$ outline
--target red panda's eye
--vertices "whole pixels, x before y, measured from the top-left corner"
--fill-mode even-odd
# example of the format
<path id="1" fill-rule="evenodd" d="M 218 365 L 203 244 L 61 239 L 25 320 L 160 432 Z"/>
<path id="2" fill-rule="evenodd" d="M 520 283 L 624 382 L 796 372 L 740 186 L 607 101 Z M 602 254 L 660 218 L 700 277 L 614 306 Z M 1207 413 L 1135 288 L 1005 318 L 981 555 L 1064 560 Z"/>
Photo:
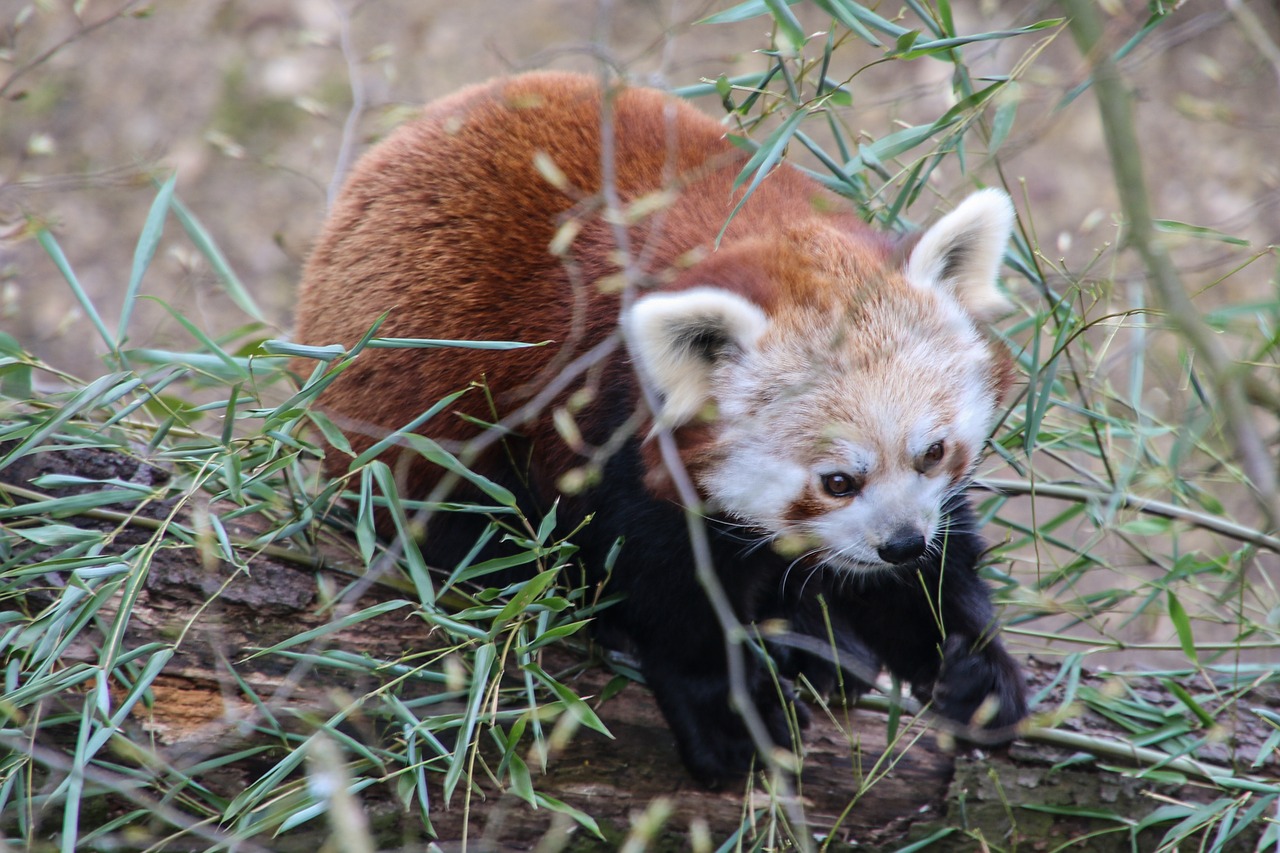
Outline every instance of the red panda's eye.
<path id="1" fill-rule="evenodd" d="M 937 441 L 930 445 L 920 457 L 919 468 L 922 472 L 930 469 L 936 466 L 943 458 L 945 454 L 945 444 L 941 441 Z"/>
<path id="2" fill-rule="evenodd" d="M 860 491 L 862 483 L 859 477 L 841 472 L 838 472 L 822 476 L 822 484 L 827 493 L 835 497 L 847 497 L 855 495 Z"/>

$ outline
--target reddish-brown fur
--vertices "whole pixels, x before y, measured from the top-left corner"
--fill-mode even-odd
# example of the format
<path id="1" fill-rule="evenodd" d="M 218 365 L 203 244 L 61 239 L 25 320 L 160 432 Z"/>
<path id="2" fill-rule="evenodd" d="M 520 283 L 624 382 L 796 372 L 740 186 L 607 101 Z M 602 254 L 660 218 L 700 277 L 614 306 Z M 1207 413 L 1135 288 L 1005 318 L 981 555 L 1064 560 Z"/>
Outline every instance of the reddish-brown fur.
<path id="1" fill-rule="evenodd" d="M 377 334 L 384 337 L 451 338 L 554 342 L 538 350 L 369 350 L 323 394 L 322 405 L 343 418 L 357 453 L 386 432 L 405 424 L 433 402 L 420 389 L 461 389 L 481 379 L 492 389 L 501 418 L 538 390 L 550 361 L 588 350 L 615 329 L 619 296 L 595 292 L 594 281 L 617 271 L 612 229 L 601 220 L 601 99 L 598 81 L 572 74 L 540 73 L 474 86 L 429 106 L 421 117 L 401 127 L 360 161 L 333 209 L 307 267 L 300 294 L 297 339 L 304 344 L 354 344 L 384 312 L 390 312 Z M 776 302 L 803 304 L 835 298 L 814 287 L 813 268 L 829 265 L 871 271 L 884 268 L 893 248 L 891 240 L 869 228 L 842 203 L 793 168 L 777 169 L 766 178 L 730 225 L 717 251 L 715 236 L 740 194 L 731 188 L 747 157 L 727 142 L 723 126 L 700 112 L 651 89 L 620 89 L 612 101 L 615 182 L 624 204 L 663 188 L 679 189 L 669 207 L 631 230 L 636 252 L 656 279 L 676 277 L 666 288 L 711 284 L 740 293 L 770 312 Z M 576 215 L 585 225 L 568 253 L 590 304 L 574 339 L 573 275 L 565 262 L 547 251 L 560 223 Z M 527 430 L 538 448 L 538 464 L 554 476 L 580 463 L 544 418 Z M 436 439 L 461 441 L 476 435 L 477 428 L 456 414 L 437 417 L 426 430 Z M 454 408 L 489 422 L 495 417 L 482 393 L 472 390 Z M 558 189 L 534 167 L 542 152 L 565 174 L 570 189 Z M 410 474 L 409 494 L 422 494 L 433 476 L 425 465 Z M 681 259 L 693 249 L 704 253 L 695 274 L 680 271 Z M 343 472 L 346 460 L 331 452 L 327 473 Z M 610 367 L 631 381 L 621 349 Z M 583 417 L 588 442 L 604 440 Z M 696 444 L 696 428 L 684 440 Z"/>
<path id="2" fill-rule="evenodd" d="M 597 80 L 544 72 L 476 86 L 434 104 L 362 158 L 331 213 L 301 285 L 297 338 L 306 345 L 355 344 L 385 311 L 380 337 L 553 342 L 523 350 L 381 349 L 363 351 L 319 398 L 360 452 L 452 392 L 483 382 L 420 430 L 443 442 L 464 442 L 482 431 L 463 414 L 488 422 L 511 415 L 574 357 L 587 352 L 617 330 L 621 297 L 597 286 L 619 271 L 614 228 L 603 221 L 602 100 Z M 794 492 L 773 492 L 754 466 L 759 456 L 825 454 L 828 424 L 849 429 L 894 472 L 914 472 L 923 448 L 906 446 L 895 414 L 902 399 L 925 400 L 941 418 L 955 414 L 946 371 L 967 358 L 895 355 L 906 338 L 959 347 L 972 357 L 977 333 L 951 331 L 964 299 L 947 308 L 935 282 L 907 282 L 898 247 L 796 169 L 781 166 L 766 177 L 715 246 L 718 231 L 742 194 L 732 187 L 747 158 L 725 140 L 721 124 L 652 89 L 624 89 L 610 95 L 616 190 L 624 206 L 660 190 L 672 190 L 670 204 L 631 227 L 628 238 L 650 288 L 711 290 L 645 298 L 628 314 L 630 344 L 646 371 L 645 336 L 629 323 L 647 306 L 696 303 L 710 292 L 721 309 L 768 318 L 769 369 L 738 380 L 744 399 L 725 393 L 714 400 L 726 415 L 711 421 L 696 416 L 698 399 L 687 400 L 675 433 L 686 467 L 702 487 L 745 500 L 755 495 L 795 494 L 791 520 L 819 520 L 850 504 L 814 481 Z M 994 636 L 994 613 L 976 570 L 982 548 L 967 501 L 952 494 L 936 508 L 947 547 L 907 553 L 926 541 L 916 527 L 868 545 L 896 568 L 866 573 L 831 567 L 791 573 L 797 555 L 752 540 L 783 529 L 747 530 L 727 513 L 705 529 L 714 568 L 743 623 L 782 619 L 872 669 L 882 664 L 951 718 L 966 723 L 988 694 L 999 699 L 993 727 L 1008 729 L 1026 713 L 1018 667 Z M 603 639 L 631 647 L 676 737 L 685 764 L 703 783 L 718 784 L 750 765 L 755 746 L 730 702 L 724 636 L 692 569 L 695 559 L 684 517 L 653 442 L 630 436 L 608 460 L 598 483 L 561 503 L 558 519 L 565 532 L 594 516 L 573 538 L 586 579 L 626 596 L 599 616 Z M 582 463 L 581 453 L 559 437 L 549 407 L 520 429 L 533 446 L 513 440 L 500 450 L 523 454 L 513 465 L 497 454 L 476 460 L 476 469 L 518 492 L 522 509 L 534 516 L 548 507 L 559 477 Z M 640 407 L 638 381 L 622 346 L 559 397 L 587 385 L 597 395 L 576 418 L 587 444 L 600 445 Z M 790 684 L 802 674 L 816 685 L 832 677 L 828 664 L 782 653 L 777 671 L 748 656 L 746 684 L 775 745 L 791 742 Z M 425 545 L 435 566 L 475 557 L 473 545 L 489 520 L 477 513 L 450 513 L 434 518 Z M 1008 355 L 993 349 L 989 373 L 963 381 L 976 417 L 989 415 L 984 389 L 997 399 L 1012 377 Z M 921 476 L 961 483 L 978 448 L 949 438 L 946 455 Z M 692 328 L 708 336 L 707 349 L 685 342 L 686 360 L 741 365 L 736 353 L 714 353 L 720 326 Z M 405 470 L 404 494 L 422 498 L 438 475 L 423 462 Z M 574 219 L 582 228 L 564 258 L 549 252 L 561 224 Z M 727 428 L 764 425 L 775 443 L 762 452 Z M 993 256 L 1008 227 L 991 238 L 958 237 L 960 259 L 976 247 Z M 558 187 L 534 166 L 542 154 L 568 182 Z M 349 460 L 333 449 L 325 462 L 329 475 L 344 474 Z M 986 270 L 979 299 L 995 303 L 994 270 Z M 796 388 L 817 388 L 793 406 Z M 314 365 L 301 359 L 294 367 L 305 376 Z M 859 394 L 873 384 L 885 394 Z"/>

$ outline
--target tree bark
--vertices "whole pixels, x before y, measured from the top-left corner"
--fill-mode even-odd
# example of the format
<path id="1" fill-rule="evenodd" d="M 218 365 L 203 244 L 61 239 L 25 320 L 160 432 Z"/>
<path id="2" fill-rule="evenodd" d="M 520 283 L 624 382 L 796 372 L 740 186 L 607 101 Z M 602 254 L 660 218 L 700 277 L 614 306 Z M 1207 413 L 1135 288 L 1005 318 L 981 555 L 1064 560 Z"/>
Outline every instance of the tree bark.
<path id="1" fill-rule="evenodd" d="M 922 722 L 912 724 L 890 748 L 885 714 L 860 708 L 834 707 L 815 710 L 806 732 L 799 794 L 811 838 L 839 849 L 892 850 L 936 835 L 928 850 L 971 850 L 984 841 L 1004 847 L 1017 840 L 1043 850 L 1097 829 L 1124 829 L 1104 819 L 1033 810 L 1047 804 L 1137 818 L 1159 806 L 1152 783 L 1101 769 L 1092 762 L 1057 766 L 1071 753 L 1055 747 L 1023 741 L 1000 753 L 948 752 Z M 175 656 L 155 683 L 149 707 L 137 706 L 128 725 L 137 744 L 150 744 L 169 766 L 184 767 L 263 741 L 249 723 L 263 713 L 240 686 L 246 683 L 278 719 L 323 717 L 376 685 L 300 668 L 280 656 L 251 654 L 334 618 L 320 603 L 316 569 L 277 559 L 256 558 L 246 573 L 220 563 L 203 563 L 196 548 L 178 548 L 156 552 L 142 592 L 129 617 L 128 646 L 182 637 Z M 651 849 L 685 849 L 697 838 L 710 838 L 713 849 L 740 830 L 746 849 L 768 825 L 771 803 L 764 779 L 757 777 L 732 790 L 713 792 L 698 787 L 683 771 L 670 734 L 646 688 L 632 682 L 606 700 L 599 699 L 614 675 L 604 665 L 585 667 L 568 685 L 591 704 L 614 738 L 582 728 L 548 756 L 544 776 L 531 756 L 535 788 L 588 814 L 599 823 L 605 842 L 548 808 L 534 809 L 478 772 L 469 796 L 464 783 L 447 802 L 438 788 L 432 790 L 431 824 L 442 849 L 520 849 L 609 849 L 621 845 L 641 812 L 670 808 Z M 327 646 L 388 660 L 436 644 L 428 624 L 399 610 L 329 635 Z M 15 492 L 40 473 L 57 472 L 132 480 L 143 475 L 142 464 L 126 457 L 86 450 L 29 457 L 0 473 L 0 491 Z M 365 788 L 358 796 L 380 849 L 419 848 L 429 836 L 417 812 L 406 810 L 391 783 Z M 200 779 L 230 798 L 264 771 L 261 758 L 232 762 Z M 269 840 L 271 850 L 316 851 L 331 831 L 321 819 Z M 1090 839 L 1089 850 L 1131 850 L 1127 830 Z M 69 649 L 65 660 L 97 661 L 98 648 L 90 636 Z M 351 719 L 352 734 L 367 741 L 381 736 L 374 725 Z M 145 539 L 151 532 L 126 528 L 115 537 L 120 548 Z M 1166 785 L 1164 795 L 1204 800 L 1213 793 Z M 1052 669 L 1029 663 L 1033 691 L 1050 680 Z M 552 648 L 546 667 L 569 665 L 577 652 Z M 393 596 L 375 587 L 358 603 L 361 608 Z M 1090 730 L 1106 730 L 1105 721 L 1095 717 Z M 327 579 L 338 586 L 351 579 L 338 576 Z M 1267 735 L 1251 733 L 1255 746 Z"/>

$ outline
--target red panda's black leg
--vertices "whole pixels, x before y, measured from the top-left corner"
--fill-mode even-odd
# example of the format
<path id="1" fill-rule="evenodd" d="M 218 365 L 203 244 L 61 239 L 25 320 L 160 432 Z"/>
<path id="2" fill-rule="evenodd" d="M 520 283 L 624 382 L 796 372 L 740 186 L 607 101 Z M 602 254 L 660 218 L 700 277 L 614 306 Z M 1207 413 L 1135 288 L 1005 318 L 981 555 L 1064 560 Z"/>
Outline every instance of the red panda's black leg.
<path id="1" fill-rule="evenodd" d="M 976 572 L 984 544 L 971 530 L 974 521 L 966 501 L 955 500 L 949 508 L 951 531 L 944 545 L 914 565 L 901 568 L 895 574 L 831 580 L 832 595 L 840 601 L 844 616 L 862 641 L 880 657 L 887 670 L 909 683 L 920 700 L 932 702 L 934 712 L 963 724 L 975 723 L 1013 735 L 1011 728 L 1027 714 L 1022 671 L 998 639 L 999 624 L 986 587 Z M 990 696 L 995 704 L 989 718 L 975 720 L 975 715 Z"/>
<path id="2" fill-rule="evenodd" d="M 735 783 L 751 766 L 757 749 L 740 715 L 731 703 L 729 678 L 726 670 L 718 666 L 703 669 L 687 666 L 688 661 L 665 653 L 650 656 L 641 664 L 644 674 L 675 737 L 682 760 L 692 775 L 702 784 L 713 789 Z M 775 682 L 763 666 L 747 662 L 747 690 L 772 742 L 791 749 L 791 739 L 788 712 L 802 710 L 793 706 L 793 696 L 786 680 Z M 719 654 L 723 660 L 722 645 Z"/>
<path id="3" fill-rule="evenodd" d="M 594 520 L 582 530 L 583 563 L 597 565 L 619 535 L 626 536 L 605 590 L 626 595 L 623 606 L 603 610 L 597 636 L 625 637 L 675 737 L 682 759 L 691 774 L 703 784 L 713 788 L 733 782 L 749 769 L 757 750 L 737 710 L 731 705 L 729 674 L 724 633 L 697 577 L 683 510 L 671 503 L 635 493 L 631 485 L 639 479 L 639 455 L 633 443 L 612 458 L 593 497 Z M 779 579 L 786 564 L 766 548 L 748 554 L 748 542 L 708 521 L 713 564 L 739 620 L 746 625 L 779 611 Z M 755 649 L 743 648 L 746 687 L 774 745 L 792 748 L 788 713 L 798 713 L 804 723 L 804 709 L 794 708 L 789 678 L 773 676 Z"/>

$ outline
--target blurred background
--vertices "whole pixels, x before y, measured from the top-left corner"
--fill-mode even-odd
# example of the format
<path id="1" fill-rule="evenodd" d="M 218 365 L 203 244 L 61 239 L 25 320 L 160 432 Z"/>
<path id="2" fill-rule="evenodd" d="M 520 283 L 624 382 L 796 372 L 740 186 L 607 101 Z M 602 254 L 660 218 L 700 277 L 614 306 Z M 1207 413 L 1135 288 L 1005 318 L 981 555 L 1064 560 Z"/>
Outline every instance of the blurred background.
<path id="1" fill-rule="evenodd" d="M 268 321 L 252 330 L 207 260 L 172 219 L 144 281 L 128 344 L 183 350 L 198 346 L 164 306 L 211 334 L 238 338 L 288 337 L 296 282 L 333 188 L 355 156 L 434 96 L 496 75 L 545 66 L 598 72 L 604 63 L 639 82 L 674 88 L 767 69 L 772 22 L 766 15 L 734 23 L 696 23 L 733 5 L 709 0 L 224 0 L 0 2 L 0 328 L 49 365 L 85 379 L 101 373 L 106 347 L 33 232 L 49 227 L 107 327 L 114 330 L 137 242 L 159 182 L 176 173 L 176 195 L 203 223 Z M 1151 304 L 1143 269 L 1133 253 L 1118 251 L 1119 202 L 1085 62 L 1064 26 L 964 46 L 964 60 L 974 74 L 1013 76 L 994 108 L 1013 120 L 995 157 L 978 148 L 943 160 L 906 218 L 923 223 L 977 184 L 1004 185 L 1012 193 L 1044 278 L 1036 284 L 1006 270 L 1006 283 L 1023 310 L 1008 326 L 1016 350 L 1049 353 L 1056 333 L 1047 292 L 1064 298 L 1081 330 L 1066 352 L 1072 386 L 1049 388 L 1055 401 L 1028 439 L 1019 410 L 1007 426 L 1007 457 L 993 456 L 983 474 L 1024 483 L 1059 477 L 1190 505 L 1255 526 L 1260 518 L 1216 426 L 1197 400 L 1194 356 L 1145 309 Z M 1195 306 L 1214 320 L 1233 356 L 1252 363 L 1261 381 L 1280 389 L 1276 368 L 1276 244 L 1280 242 L 1280 24 L 1273 4 L 1230 0 L 1161 7 L 1110 1 L 1101 4 L 1106 43 L 1136 95 L 1135 116 L 1152 205 Z M 1142 660 L 1182 659 L 1159 584 L 1188 553 L 1213 569 L 1211 582 L 1183 594 L 1196 604 L 1198 639 L 1223 641 L 1280 628 L 1272 555 L 1196 529 L 1123 513 L 1117 499 L 1001 504 L 994 538 L 1015 575 L 1034 582 L 1009 594 L 1036 622 L 1023 648 L 1042 648 L 1058 628 L 1081 631 L 1113 651 L 1143 641 Z M 848 81 L 853 100 L 837 116 L 852 138 L 865 143 L 942 115 L 952 104 L 951 64 L 931 58 L 883 61 L 886 53 L 852 38 L 836 54 L 829 76 Z M 961 34 L 1021 27 L 1062 14 L 1055 4 L 960 0 L 952 6 Z M 825 30 L 831 21 L 808 3 L 793 7 L 807 33 Z M 1275 449 L 1276 414 L 1259 407 L 1257 423 Z M 697 100 L 708 113 L 724 115 L 718 96 Z M 793 143 L 789 157 L 813 165 L 811 154 Z M 1241 575 L 1253 584 L 1226 609 Z M 917 21 L 892 3 L 878 13 Z M 1150 15 L 1170 15 L 1138 40 Z M 37 388 L 57 386 L 50 373 L 37 373 Z"/>
<path id="2" fill-rule="evenodd" d="M 233 267 L 282 335 L 289 328 L 294 287 L 342 158 L 343 130 L 358 97 L 352 141 L 356 154 L 427 100 L 467 83 L 535 66 L 595 70 L 601 58 L 640 81 L 674 87 L 765 69 L 770 22 L 767 16 L 729 25 L 693 23 L 732 4 L 707 0 L 366 0 L 168 0 L 161 2 L 5 2 L 0 13 L 0 326 L 45 360 L 80 376 L 96 373 L 104 350 L 47 255 L 30 237 L 30 223 L 48 223 L 109 327 L 128 278 L 134 245 L 159 181 L 177 171 L 177 195 L 211 232 Z M 1190 3 L 1128 54 L 1122 68 L 1137 88 L 1137 116 L 1156 216 L 1220 230 L 1247 241 L 1257 253 L 1280 240 L 1280 162 L 1275 141 L 1280 125 L 1276 13 L 1270 3 Z M 1007 182 L 1046 259 L 1064 274 L 1126 279 L 1113 253 L 1117 199 L 1090 93 L 1062 106 L 1063 97 L 1086 78 L 1083 63 L 1068 34 L 1060 28 L 1036 35 L 969 45 L 965 59 L 996 74 L 1017 69 L 1017 118 L 995 164 L 974 159 L 967 167 L 987 183 Z M 895 129 L 895 122 L 929 120 L 947 108 L 949 64 L 926 58 L 861 70 L 842 120 L 876 138 Z M 244 320 L 225 297 L 208 266 L 172 226 L 142 286 L 209 331 L 237 328 Z M 960 32 L 1019 26 L 1059 14 L 1051 5 L 964 0 L 954 5 Z M 1179 261 L 1204 287 L 1252 256 L 1220 243 L 1182 240 Z M 1213 297 L 1246 299 L 1270 287 L 1275 258 L 1268 253 Z M 157 344 L 173 333 L 167 312 L 155 304 L 141 306 L 130 327 L 133 344 Z M 1110 28 L 1127 38 L 1149 14 L 1145 3 L 1103 3 Z M 878 59 L 879 52 L 855 43 L 838 54 L 845 76 Z M 965 183 L 948 164 L 933 178 L 943 199 Z M 813 32 L 830 22 L 803 3 L 794 8 Z M 927 197 L 909 215 L 918 222 L 931 216 Z M 712 114 L 724 113 L 714 95 L 699 102 Z"/>

